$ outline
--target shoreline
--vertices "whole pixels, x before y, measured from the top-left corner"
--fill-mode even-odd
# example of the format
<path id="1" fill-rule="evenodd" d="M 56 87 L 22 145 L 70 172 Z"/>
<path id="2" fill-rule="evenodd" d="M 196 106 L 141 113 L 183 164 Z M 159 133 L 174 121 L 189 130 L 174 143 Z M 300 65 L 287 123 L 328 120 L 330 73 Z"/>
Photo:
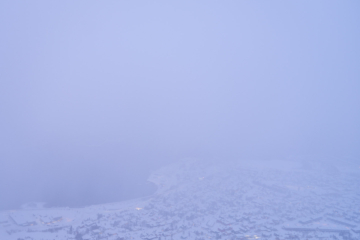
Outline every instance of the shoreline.
<path id="1" fill-rule="evenodd" d="M 77 210 L 96 207 L 103 207 L 107 205 L 117 205 L 128 204 L 132 202 L 144 201 L 149 199 L 158 193 L 159 189 L 159 185 L 154 181 L 150 180 L 153 173 L 152 171 L 147 179 L 146 179 L 144 184 L 152 184 L 155 188 L 153 192 L 151 194 L 143 196 L 132 198 L 130 198 L 118 201 L 114 201 L 105 203 L 92 204 L 88 205 L 74 207 L 64 206 L 45 206 L 49 203 L 45 202 L 30 202 L 22 204 L 19 208 L 4 209 L 0 209 L 0 214 L 4 214 L 13 212 L 28 211 L 37 211 L 58 210 Z M 33 204 L 40 205 L 43 207 L 23 207 L 23 205 L 27 205 L 28 204 Z"/>

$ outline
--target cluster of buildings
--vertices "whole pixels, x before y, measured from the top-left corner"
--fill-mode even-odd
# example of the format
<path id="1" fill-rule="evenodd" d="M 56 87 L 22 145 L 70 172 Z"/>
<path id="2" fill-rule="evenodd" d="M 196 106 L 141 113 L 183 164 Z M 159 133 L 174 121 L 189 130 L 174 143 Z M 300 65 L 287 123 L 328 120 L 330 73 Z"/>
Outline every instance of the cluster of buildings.
<path id="1" fill-rule="evenodd" d="M 53 239 L 80 240 L 127 240 L 131 239 L 142 240 L 199 240 L 212 239 L 233 240 L 237 239 L 282 240 L 333 239 L 356 240 L 360 239 L 360 174 L 329 171 L 320 167 L 309 170 L 298 168 L 284 170 L 274 167 L 264 168 L 243 166 L 236 163 L 212 164 L 199 161 L 187 161 L 159 169 L 150 176 L 149 181 L 158 185 L 158 190 L 151 196 L 124 202 L 107 204 L 74 209 L 65 208 L 49 209 L 29 209 L 0 212 L 0 239 L 29 240 Z"/>

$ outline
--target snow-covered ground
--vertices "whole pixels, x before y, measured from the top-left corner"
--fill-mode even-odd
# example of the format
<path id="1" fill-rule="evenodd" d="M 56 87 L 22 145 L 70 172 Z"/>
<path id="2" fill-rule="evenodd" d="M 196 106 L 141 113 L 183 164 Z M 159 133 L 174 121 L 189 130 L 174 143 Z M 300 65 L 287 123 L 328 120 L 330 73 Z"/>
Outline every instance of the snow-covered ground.
<path id="1" fill-rule="evenodd" d="M 43 208 L 41 204 L 27 204 L 21 210 L 0 212 L 0 239 L 18 240 L 43 239 L 106 239 L 110 240 L 135 239 L 270 239 L 360 239 L 360 168 L 349 161 L 335 161 L 297 159 L 289 161 L 237 161 L 212 164 L 206 161 L 190 160 L 164 167 L 152 173 L 148 180 L 158 185 L 157 191 L 151 196 L 122 202 L 78 208 Z M 334 162 L 342 162 L 341 166 L 334 164 Z"/>

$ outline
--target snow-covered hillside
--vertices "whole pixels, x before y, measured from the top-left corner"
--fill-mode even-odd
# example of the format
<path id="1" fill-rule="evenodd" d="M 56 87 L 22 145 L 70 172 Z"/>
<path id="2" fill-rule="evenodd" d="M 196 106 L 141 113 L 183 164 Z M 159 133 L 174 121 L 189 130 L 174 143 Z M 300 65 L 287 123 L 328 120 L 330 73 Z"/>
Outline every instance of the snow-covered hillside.
<path id="1" fill-rule="evenodd" d="M 18 240 L 63 239 L 89 240 L 102 239 L 112 240 L 133 239 L 174 239 L 272 239 L 360 239 L 360 166 L 350 165 L 335 166 L 317 161 L 306 162 L 302 161 L 283 162 L 279 161 L 269 161 L 263 162 L 255 161 L 210 164 L 209 162 L 194 160 L 187 160 L 182 162 L 161 168 L 151 174 L 149 180 L 158 186 L 157 192 L 150 196 L 123 202 L 92 206 L 81 208 L 43 208 L 39 205 L 28 205 L 22 210 L 0 212 L 0 239 Z"/>

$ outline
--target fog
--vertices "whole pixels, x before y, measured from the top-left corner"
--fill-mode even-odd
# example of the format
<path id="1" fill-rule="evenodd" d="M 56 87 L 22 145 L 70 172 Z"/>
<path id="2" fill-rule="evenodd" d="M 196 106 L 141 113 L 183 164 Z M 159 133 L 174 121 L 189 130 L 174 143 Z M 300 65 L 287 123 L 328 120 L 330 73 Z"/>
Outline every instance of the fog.
<path id="1" fill-rule="evenodd" d="M 360 4 L 355 1 L 1 1 L 0 6 L 0 205 L 1 209 L 17 208 L 28 201 L 55 201 L 65 207 L 72 198 L 84 205 L 111 202 L 146 195 L 142 187 L 151 171 L 184 158 L 195 158 L 214 162 L 266 160 L 277 159 L 291 161 L 296 156 L 321 156 L 332 161 L 342 161 L 345 157 L 359 163 L 360 150 Z"/>

